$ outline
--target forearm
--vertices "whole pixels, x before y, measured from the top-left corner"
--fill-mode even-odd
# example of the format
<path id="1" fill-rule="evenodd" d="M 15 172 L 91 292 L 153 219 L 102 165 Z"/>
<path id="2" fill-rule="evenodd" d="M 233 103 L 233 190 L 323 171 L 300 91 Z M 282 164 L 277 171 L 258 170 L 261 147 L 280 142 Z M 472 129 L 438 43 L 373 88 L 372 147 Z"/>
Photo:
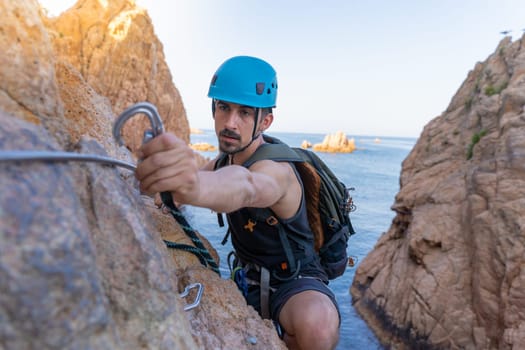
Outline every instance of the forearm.
<path id="1" fill-rule="evenodd" d="M 208 208 L 217 212 L 231 212 L 246 206 L 252 206 L 256 201 L 256 190 L 251 172 L 242 166 L 231 166 L 215 171 L 198 171 L 199 188 L 198 195 L 186 200 L 187 204 Z M 175 200 L 177 196 L 175 192 L 174 196 Z"/>
<path id="2" fill-rule="evenodd" d="M 238 165 L 227 166 L 210 172 L 211 162 L 203 170 L 199 170 L 192 150 L 181 140 L 169 133 L 163 133 L 146 144 L 141 148 L 143 161 L 138 164 L 135 173 L 136 178 L 140 181 L 140 191 L 149 195 L 160 192 L 171 192 L 173 200 L 177 203 L 194 205 L 211 209 L 218 212 L 231 212 L 244 207 L 269 207 L 276 203 L 288 189 L 289 178 L 295 176 L 287 164 L 281 165 L 271 161 L 259 161 L 248 169 Z"/>

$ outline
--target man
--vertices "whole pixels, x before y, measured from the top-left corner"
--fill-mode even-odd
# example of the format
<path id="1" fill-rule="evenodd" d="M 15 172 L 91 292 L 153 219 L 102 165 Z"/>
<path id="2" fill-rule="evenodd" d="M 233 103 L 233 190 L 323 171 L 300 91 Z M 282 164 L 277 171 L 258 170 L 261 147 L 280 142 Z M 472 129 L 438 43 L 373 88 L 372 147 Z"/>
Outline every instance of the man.
<path id="1" fill-rule="evenodd" d="M 250 284 L 248 290 L 244 293 L 247 300 L 262 316 L 272 318 L 282 332 L 283 339 L 290 349 L 333 349 L 338 342 L 340 317 L 334 295 L 327 286 L 327 278 L 313 249 L 313 234 L 308 223 L 301 179 L 292 163 L 260 160 L 247 167 L 242 166 L 265 140 L 262 133 L 271 126 L 277 94 L 277 82 L 275 70 L 267 62 L 254 57 L 239 56 L 228 59 L 220 66 L 211 81 L 208 96 L 212 98 L 212 109 L 221 155 L 227 157 L 228 165 L 214 170 L 217 159 L 212 161 L 203 168 L 198 170 L 192 151 L 182 140 L 167 132 L 146 143 L 141 150 L 142 162 L 137 166 L 136 176 L 140 183 L 141 191 L 151 194 L 170 191 L 175 202 L 209 208 L 217 212 L 227 213 L 237 265 L 244 271 Z M 275 222 L 251 220 L 254 208 L 268 208 L 285 230 L 293 257 L 287 256 Z M 306 246 L 298 241 L 312 243 Z M 294 240 L 298 235 L 302 239 Z"/>

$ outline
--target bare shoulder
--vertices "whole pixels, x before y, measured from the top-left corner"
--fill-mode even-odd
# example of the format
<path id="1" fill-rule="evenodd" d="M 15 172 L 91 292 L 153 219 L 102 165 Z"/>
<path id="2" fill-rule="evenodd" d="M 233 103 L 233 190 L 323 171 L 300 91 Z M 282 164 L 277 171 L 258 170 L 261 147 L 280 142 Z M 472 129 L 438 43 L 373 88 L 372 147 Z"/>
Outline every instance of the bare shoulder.
<path id="1" fill-rule="evenodd" d="M 252 165 L 249 169 L 250 171 L 255 172 L 263 173 L 272 177 L 279 179 L 290 178 L 295 177 L 294 172 L 291 166 L 288 162 L 278 162 L 271 160 L 260 160 Z"/>
<path id="2" fill-rule="evenodd" d="M 253 164 L 249 169 L 253 172 L 257 172 L 262 175 L 259 179 L 267 178 L 266 186 L 262 190 L 266 192 L 273 192 L 276 196 L 275 200 L 269 207 L 281 218 L 286 219 L 292 217 L 297 211 L 300 205 L 301 193 L 302 193 L 300 184 L 290 163 L 286 162 L 277 162 L 270 160 L 263 160 Z"/>

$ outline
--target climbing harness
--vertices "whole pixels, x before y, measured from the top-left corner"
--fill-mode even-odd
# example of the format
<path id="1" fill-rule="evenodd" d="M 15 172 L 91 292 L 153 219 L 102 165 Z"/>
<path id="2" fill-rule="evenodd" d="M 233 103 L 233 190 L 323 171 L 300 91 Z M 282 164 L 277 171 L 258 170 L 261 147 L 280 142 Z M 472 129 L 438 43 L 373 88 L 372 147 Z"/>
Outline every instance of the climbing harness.
<path id="1" fill-rule="evenodd" d="M 164 240 L 167 247 L 171 249 L 177 249 L 190 252 L 197 256 L 202 265 L 207 266 L 220 275 L 219 267 L 194 230 L 189 224 L 184 216 L 175 205 L 169 192 L 161 192 L 161 197 L 163 204 L 169 209 L 170 213 L 179 224 L 188 237 L 192 240 L 194 246 Z M 143 143 L 147 142 L 152 138 L 161 134 L 164 130 L 162 121 L 155 106 L 147 102 L 142 102 L 134 105 L 125 110 L 117 119 L 113 128 L 113 135 L 115 139 L 120 145 L 125 145 L 121 137 L 121 132 L 125 122 L 138 113 L 143 113 L 148 117 L 151 123 L 152 129 L 144 131 L 144 136 Z"/>
<path id="2" fill-rule="evenodd" d="M 244 297 L 247 298 L 248 294 L 249 283 L 249 279 L 247 277 L 246 271 L 244 267 L 239 264 L 235 254 L 233 251 L 228 254 L 227 259 L 228 266 L 231 273 L 230 277 L 236 284 L 238 288 Z"/>
<path id="3" fill-rule="evenodd" d="M 269 306 L 270 292 L 274 292 L 277 290 L 270 286 L 270 271 L 266 268 L 253 263 L 242 264 L 233 251 L 228 254 L 227 258 L 228 266 L 231 272 L 230 278 L 235 282 L 239 290 L 246 299 L 248 296 L 248 290 L 250 285 L 254 285 L 259 286 L 260 300 L 261 317 L 268 319 L 270 318 L 270 310 Z M 251 270 L 255 270 L 259 275 L 259 280 L 250 279 L 247 274 Z"/>

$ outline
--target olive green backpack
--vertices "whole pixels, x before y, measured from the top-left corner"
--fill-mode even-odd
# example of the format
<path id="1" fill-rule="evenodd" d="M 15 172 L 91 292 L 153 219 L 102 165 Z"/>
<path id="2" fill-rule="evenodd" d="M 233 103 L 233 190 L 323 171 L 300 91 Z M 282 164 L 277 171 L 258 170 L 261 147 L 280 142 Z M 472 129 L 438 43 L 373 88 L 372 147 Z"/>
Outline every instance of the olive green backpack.
<path id="1" fill-rule="evenodd" d="M 322 265 L 329 279 L 335 279 L 343 274 L 349 262 L 347 247 L 349 237 L 355 233 L 350 220 L 349 213 L 355 209 L 352 198 L 348 192 L 354 188 L 347 188 L 318 156 L 312 151 L 300 148 L 290 147 L 276 138 L 263 134 L 266 143 L 261 145 L 256 151 L 242 166 L 249 168 L 255 161 L 263 160 L 286 161 L 294 163 L 303 183 L 306 201 L 309 224 L 314 234 L 315 244 L 315 249 L 318 253 Z M 215 169 L 227 165 L 227 156 L 223 155 L 215 164 Z M 283 244 L 287 257 L 292 253 L 286 249 L 288 244 Z M 219 216 L 219 224 L 223 225 L 222 216 Z M 223 242 L 227 240 L 227 234 Z M 267 209 L 261 207 L 262 211 Z"/>

